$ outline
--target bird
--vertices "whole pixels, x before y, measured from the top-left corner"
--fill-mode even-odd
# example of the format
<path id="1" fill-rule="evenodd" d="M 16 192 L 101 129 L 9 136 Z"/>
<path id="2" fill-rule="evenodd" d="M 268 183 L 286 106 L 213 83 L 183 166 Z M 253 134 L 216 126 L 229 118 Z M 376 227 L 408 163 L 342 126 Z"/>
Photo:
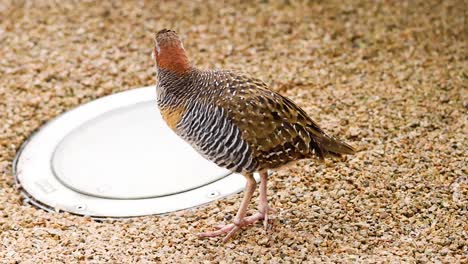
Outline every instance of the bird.
<path id="1" fill-rule="evenodd" d="M 157 101 L 161 116 L 170 129 L 189 144 L 200 154 L 217 165 L 244 176 L 246 181 L 243 199 L 232 223 L 218 226 L 216 230 L 200 233 L 200 238 L 224 236 L 222 241 L 226 242 L 244 227 L 261 220 L 267 229 L 269 217 L 275 210 L 267 205 L 267 183 L 269 172 L 302 159 L 316 158 L 321 161 L 327 157 L 340 157 L 344 155 L 353 154 L 357 151 L 351 146 L 326 134 L 307 114 L 307 113 L 288 98 L 272 90 L 262 81 L 247 74 L 236 71 L 217 69 L 200 69 L 191 63 L 179 35 L 174 30 L 164 29 L 156 33 L 154 39 L 155 43 L 152 53 L 155 60 L 157 79 L 156 87 Z M 247 216 L 247 209 L 257 185 L 254 173 L 260 174 L 259 205 L 257 213 Z"/>

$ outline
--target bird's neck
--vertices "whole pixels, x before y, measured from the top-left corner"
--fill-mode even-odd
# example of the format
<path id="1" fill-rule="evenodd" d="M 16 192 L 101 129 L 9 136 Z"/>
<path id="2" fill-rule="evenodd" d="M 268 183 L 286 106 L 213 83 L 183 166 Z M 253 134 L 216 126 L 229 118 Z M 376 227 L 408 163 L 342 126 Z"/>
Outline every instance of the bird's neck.
<path id="1" fill-rule="evenodd" d="M 165 47 L 159 52 L 157 64 L 159 69 L 161 69 L 178 74 L 184 74 L 188 72 L 191 68 L 189 61 L 184 49 L 182 47 L 175 45 L 170 45 L 172 46 Z"/>

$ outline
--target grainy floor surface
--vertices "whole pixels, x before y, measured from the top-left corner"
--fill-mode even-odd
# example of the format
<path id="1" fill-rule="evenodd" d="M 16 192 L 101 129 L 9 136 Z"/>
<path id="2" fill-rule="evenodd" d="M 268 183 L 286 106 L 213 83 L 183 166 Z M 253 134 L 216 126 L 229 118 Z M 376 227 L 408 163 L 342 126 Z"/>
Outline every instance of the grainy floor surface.
<path id="1" fill-rule="evenodd" d="M 467 263 L 467 194 L 467 110 L 468 106 L 467 1 L 264 1 L 254 4 L 250 1 L 50 1 L 16 1 L 2 0 L 0 7 L 0 263 L 67 263 L 206 262 L 346 262 L 425 262 Z M 346 140 L 362 151 L 344 161 L 328 161 L 322 165 L 308 159 L 272 174 L 269 187 L 270 203 L 279 210 L 274 219 L 274 232 L 266 233 L 259 222 L 225 245 L 220 244 L 218 239 L 198 240 L 195 234 L 234 215 L 240 203 L 242 193 L 200 208 L 161 216 L 150 216 L 118 221 L 96 222 L 90 219 L 64 213 L 52 214 L 23 203 L 12 177 L 12 161 L 19 146 L 41 124 L 78 105 L 109 94 L 155 83 L 155 71 L 150 56 L 153 33 L 162 28 L 173 28 L 180 33 L 193 62 L 201 67 L 219 67 L 243 70 L 263 79 L 275 90 L 293 99 L 330 133 Z"/>

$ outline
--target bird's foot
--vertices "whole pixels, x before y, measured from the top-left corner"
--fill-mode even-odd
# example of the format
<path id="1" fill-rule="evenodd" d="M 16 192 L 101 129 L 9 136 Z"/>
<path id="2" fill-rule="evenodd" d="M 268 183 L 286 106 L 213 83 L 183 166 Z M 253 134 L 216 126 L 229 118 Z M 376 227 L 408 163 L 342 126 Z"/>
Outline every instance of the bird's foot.
<path id="1" fill-rule="evenodd" d="M 268 212 L 275 212 L 273 209 L 268 207 L 267 210 L 260 211 L 255 214 L 251 216 L 245 217 L 241 220 L 234 220 L 234 223 L 228 224 L 226 225 L 222 224 L 215 227 L 219 230 L 208 232 L 201 233 L 198 235 L 200 238 L 209 237 L 214 237 L 222 235 L 227 233 L 227 235 L 222 239 L 223 244 L 236 234 L 242 227 L 247 226 L 254 223 L 259 220 L 264 220 L 264 226 L 266 231 L 268 228 L 269 215 Z"/>
<path id="2" fill-rule="evenodd" d="M 217 230 L 209 232 L 205 232 L 198 235 L 200 238 L 209 237 L 214 237 L 226 234 L 222 241 L 224 243 L 230 239 L 232 237 L 243 227 L 252 224 L 261 219 L 263 219 L 264 216 L 259 212 L 251 216 L 247 217 L 246 217 L 240 221 L 234 221 L 234 223 L 223 225 L 223 224 L 216 226 Z"/>

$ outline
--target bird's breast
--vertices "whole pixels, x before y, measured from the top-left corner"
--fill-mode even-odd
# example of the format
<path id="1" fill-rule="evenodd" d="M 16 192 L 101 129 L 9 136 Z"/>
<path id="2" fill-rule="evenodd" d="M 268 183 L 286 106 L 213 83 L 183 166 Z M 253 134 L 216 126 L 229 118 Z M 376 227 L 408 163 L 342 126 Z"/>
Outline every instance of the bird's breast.
<path id="1" fill-rule="evenodd" d="M 167 124 L 173 131 L 176 131 L 177 124 L 179 123 L 182 118 L 185 111 L 185 108 L 180 106 L 178 107 L 173 107 L 167 106 L 165 107 L 160 107 L 160 112 L 163 119 Z"/>

